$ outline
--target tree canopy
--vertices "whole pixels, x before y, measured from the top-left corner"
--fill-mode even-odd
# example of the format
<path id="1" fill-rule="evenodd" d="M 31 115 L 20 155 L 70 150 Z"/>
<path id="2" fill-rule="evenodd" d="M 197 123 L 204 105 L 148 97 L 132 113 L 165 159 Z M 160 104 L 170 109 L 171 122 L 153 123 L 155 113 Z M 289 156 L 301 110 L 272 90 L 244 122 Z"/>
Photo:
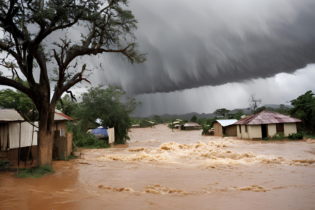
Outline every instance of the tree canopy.
<path id="1" fill-rule="evenodd" d="M 0 84 L 12 87 L 26 94 L 34 102 L 39 114 L 39 127 L 38 134 L 39 142 L 38 146 L 37 165 L 51 165 L 54 117 L 56 103 L 64 93 L 68 93 L 74 98 L 70 89 L 82 82 L 89 82 L 89 75 L 95 70 L 95 66 L 90 66 L 83 62 L 82 56 L 93 56 L 105 53 L 115 53 L 131 63 L 141 63 L 145 61 L 145 55 L 139 52 L 134 31 L 137 27 L 137 21 L 131 11 L 127 9 L 128 0 L 4 0 L 0 0 L 0 27 L 3 33 L 3 37 L 0 41 L 0 52 L 4 55 L 0 62 L 1 67 L 6 69 L 6 73 L 0 72 Z M 27 87 L 14 79 L 27 79 Z M 78 39 L 72 39 L 74 34 L 82 34 Z M 11 75 L 6 74 L 11 71 Z"/>
<path id="2" fill-rule="evenodd" d="M 294 106 L 295 107 L 290 110 L 291 115 L 300 119 L 304 122 L 302 124 L 303 130 L 304 130 L 309 132 L 313 134 L 315 133 L 315 98 L 314 93 L 311 92 L 313 91 L 307 91 L 305 94 L 301 95 L 296 99 L 292 100 L 290 104 Z"/>
<path id="3" fill-rule="evenodd" d="M 228 115 L 230 111 L 231 110 L 224 109 L 226 108 L 223 108 L 215 110 L 214 114 L 218 116 L 223 116 L 221 117 L 226 118 Z"/>
<path id="4" fill-rule="evenodd" d="M 195 115 L 194 114 L 190 121 L 192 122 L 196 122 L 197 120 L 197 116 Z"/>
<path id="5" fill-rule="evenodd" d="M 78 105 L 78 109 L 76 112 L 76 118 L 80 120 L 82 130 L 87 130 L 89 125 L 93 124 L 98 120 L 103 127 L 115 128 L 115 143 L 125 143 L 125 141 L 129 139 L 128 135 L 128 131 L 132 124 L 131 118 L 129 116 L 135 109 L 140 103 L 136 102 L 134 97 L 129 97 L 118 87 L 110 86 L 104 90 L 102 84 L 97 87 L 88 89 L 88 92 L 82 94 L 82 102 Z"/>

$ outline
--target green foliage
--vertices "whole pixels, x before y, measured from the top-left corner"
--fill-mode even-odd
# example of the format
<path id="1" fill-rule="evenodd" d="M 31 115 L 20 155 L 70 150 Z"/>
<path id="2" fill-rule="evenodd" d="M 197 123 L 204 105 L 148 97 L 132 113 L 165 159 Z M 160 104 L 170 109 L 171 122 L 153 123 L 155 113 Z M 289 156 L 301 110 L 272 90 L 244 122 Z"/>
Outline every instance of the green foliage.
<path id="1" fill-rule="evenodd" d="M 202 135 L 206 135 L 211 128 L 213 126 L 209 125 L 203 124 L 201 125 L 202 127 Z"/>
<path id="2" fill-rule="evenodd" d="M 0 160 L 0 169 L 4 168 L 8 168 L 10 165 L 11 164 L 3 160 Z"/>
<path id="3" fill-rule="evenodd" d="M 308 138 L 315 139 L 315 135 L 309 134 L 307 132 L 303 132 L 303 136 L 306 138 Z"/>
<path id="4" fill-rule="evenodd" d="M 234 115 L 234 119 L 240 120 L 241 118 L 244 114 L 243 110 L 238 110 Z"/>
<path id="5" fill-rule="evenodd" d="M 295 117 L 302 120 L 301 130 L 306 131 L 312 134 L 315 134 L 315 97 L 311 90 L 306 92 L 306 93 L 291 101 L 291 105 L 295 107 L 290 110 L 290 114 Z"/>
<path id="6" fill-rule="evenodd" d="M 158 124 L 164 123 L 163 122 L 163 120 L 159 117 L 161 116 L 155 115 L 154 116 L 152 120 Z"/>
<path id="7" fill-rule="evenodd" d="M 20 178 L 39 178 L 45 175 L 52 173 L 56 172 L 55 171 L 52 166 L 46 165 L 38 167 L 33 167 L 29 169 L 21 169 L 15 174 Z"/>
<path id="8" fill-rule="evenodd" d="M 60 100 L 59 99 L 56 105 L 56 109 L 60 110 L 63 113 L 69 116 L 75 116 L 75 111 L 78 109 L 79 105 L 79 104 L 72 100 L 71 99 L 69 95 L 65 95 L 61 100 L 62 100 L 62 104 Z"/>
<path id="9" fill-rule="evenodd" d="M 78 125 L 68 124 L 68 129 L 72 131 L 73 133 L 73 140 L 75 144 L 77 147 L 88 148 L 92 149 L 93 148 L 108 148 L 109 146 L 106 142 L 106 141 L 98 139 L 92 134 L 83 132 L 81 129 L 81 125 L 79 123 Z"/>
<path id="10" fill-rule="evenodd" d="M 285 134 L 283 132 L 279 132 L 275 134 L 274 134 L 272 138 L 274 140 L 284 140 L 285 138 Z"/>
<path id="11" fill-rule="evenodd" d="M 271 139 L 269 138 L 263 138 L 262 140 L 263 140 L 267 141 Z"/>
<path id="12" fill-rule="evenodd" d="M 299 132 L 297 133 L 293 133 L 288 135 L 288 138 L 291 140 L 299 140 L 303 139 L 303 133 Z"/>
<path id="13" fill-rule="evenodd" d="M 226 118 L 228 115 L 230 111 L 231 110 L 228 110 L 224 108 L 220 109 L 215 110 L 214 114 L 218 116 L 223 116 L 221 117 Z"/>
<path id="14" fill-rule="evenodd" d="M 34 104 L 30 98 L 25 94 L 19 91 L 15 91 L 11 89 L 2 89 L 4 90 L 0 90 L 0 107 L 5 108 L 14 108 L 14 109 L 23 113 L 23 115 L 25 115 L 31 110 L 36 108 Z"/>
<path id="15" fill-rule="evenodd" d="M 98 119 L 100 120 L 100 124 L 104 127 L 115 128 L 115 143 L 124 143 L 130 139 L 128 135 L 128 131 L 132 124 L 131 118 L 129 116 L 135 109 L 137 105 L 142 104 L 137 102 L 136 102 L 135 98 L 126 96 L 128 95 L 118 87 L 109 86 L 107 89 L 103 89 L 104 84 L 97 87 L 93 87 L 89 89 L 87 93 L 82 94 L 82 100 L 76 113 L 76 117 L 81 120 L 81 130 L 87 130 L 89 124 L 94 123 Z"/>
<path id="16" fill-rule="evenodd" d="M 197 118 L 195 114 L 191 119 L 190 121 L 192 122 L 196 122 L 197 120 Z"/>
<path id="17" fill-rule="evenodd" d="M 139 122 L 140 127 L 152 127 L 152 124 L 146 120 L 141 120 L 140 124 Z"/>
<path id="18" fill-rule="evenodd" d="M 263 106 L 256 109 L 256 114 L 261 112 L 267 109 L 265 106 Z"/>

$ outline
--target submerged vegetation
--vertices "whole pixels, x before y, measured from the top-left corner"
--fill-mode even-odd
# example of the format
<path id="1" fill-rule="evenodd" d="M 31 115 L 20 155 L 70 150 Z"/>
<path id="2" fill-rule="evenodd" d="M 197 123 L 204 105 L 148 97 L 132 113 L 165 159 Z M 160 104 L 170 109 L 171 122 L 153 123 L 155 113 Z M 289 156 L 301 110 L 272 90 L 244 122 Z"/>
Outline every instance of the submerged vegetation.
<path id="1" fill-rule="evenodd" d="M 29 169 L 20 169 L 16 174 L 17 177 L 22 178 L 39 178 L 45 175 L 52 173 L 56 172 L 55 171 L 53 167 L 48 165 L 44 165 L 44 166 L 37 167 L 33 167 Z"/>
<path id="2" fill-rule="evenodd" d="M 71 123 L 68 123 L 68 131 L 72 132 L 73 134 L 73 140 L 76 146 L 79 147 L 92 149 L 94 148 L 98 149 L 99 148 L 108 148 L 110 147 L 105 140 L 101 140 L 97 138 L 92 134 L 83 132 L 81 129 L 81 124 L 75 125 Z"/>

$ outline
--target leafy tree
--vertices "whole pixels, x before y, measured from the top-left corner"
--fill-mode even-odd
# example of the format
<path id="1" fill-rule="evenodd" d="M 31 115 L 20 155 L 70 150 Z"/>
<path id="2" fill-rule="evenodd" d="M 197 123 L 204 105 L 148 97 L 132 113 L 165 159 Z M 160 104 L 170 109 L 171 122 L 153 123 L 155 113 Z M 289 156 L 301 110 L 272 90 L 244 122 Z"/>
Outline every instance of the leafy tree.
<path id="1" fill-rule="evenodd" d="M 294 106 L 295 107 L 290 110 L 291 115 L 302 120 L 302 127 L 304 131 L 307 131 L 313 134 L 315 133 L 315 97 L 312 91 L 307 91 L 305 94 L 301 95 L 296 99 L 292 100 L 290 104 Z"/>
<path id="2" fill-rule="evenodd" d="M 129 140 L 128 131 L 131 127 L 132 123 L 131 119 L 128 115 L 132 114 L 136 107 L 139 103 L 135 101 L 135 98 L 126 96 L 125 92 L 121 91 L 121 89 L 117 87 L 110 86 L 104 90 L 102 84 L 97 87 L 88 89 L 88 92 L 82 94 L 82 101 L 77 111 L 76 117 L 81 120 L 82 130 L 85 129 L 87 130 L 87 125 L 94 122 L 98 119 L 100 119 L 100 124 L 104 127 L 115 128 L 115 143 L 124 143 Z M 121 102 L 124 98 L 125 103 Z"/>
<path id="3" fill-rule="evenodd" d="M 145 59 L 144 55 L 138 52 L 134 34 L 137 22 L 131 11 L 125 9 L 128 4 L 127 0 L 53 0 L 0 0 L 0 27 L 4 34 L 0 42 L 0 51 L 8 54 L 0 64 L 4 68 L 13 73 L 11 78 L 6 76 L 0 71 L 0 84 L 12 87 L 26 94 L 34 103 L 39 113 L 39 120 L 37 166 L 51 165 L 52 159 L 54 112 L 56 104 L 62 94 L 66 92 L 71 93 L 70 88 L 82 82 L 88 82 L 88 76 L 94 71 L 81 61 L 83 56 L 93 56 L 105 53 L 116 53 L 131 63 L 142 63 Z M 73 33 L 81 33 L 80 41 L 74 41 L 65 36 L 61 35 L 61 30 Z M 28 87 L 14 80 L 21 76 L 27 80 Z M 35 81 L 34 72 L 36 68 L 39 73 L 39 81 Z M 58 40 L 48 39 L 48 37 L 62 37 Z M 51 89 L 52 81 L 55 88 Z"/>
<path id="4" fill-rule="evenodd" d="M 197 118 L 195 114 L 191 119 L 190 121 L 192 122 L 196 122 L 197 120 Z"/>
<path id="5" fill-rule="evenodd" d="M 280 107 L 277 109 L 275 110 L 279 113 L 284 114 L 289 114 L 289 112 L 290 108 L 289 108 L 283 104 L 280 104 Z"/>
<path id="6" fill-rule="evenodd" d="M 238 120 L 242 119 L 241 118 L 244 114 L 243 110 L 239 110 L 234 114 L 234 118 Z"/>
<path id="7" fill-rule="evenodd" d="M 0 107 L 5 108 L 13 108 L 18 111 L 22 113 L 25 117 L 29 111 L 35 108 L 35 106 L 31 99 L 25 94 L 23 92 L 19 91 L 15 91 L 11 89 L 2 89 L 4 90 L 0 90 Z"/>
<path id="8" fill-rule="evenodd" d="M 77 103 L 73 100 L 71 98 L 69 95 L 65 95 L 63 98 L 58 101 L 56 105 L 56 109 L 60 110 L 61 111 L 65 114 L 72 117 L 73 116 L 75 115 L 75 112 L 78 108 L 79 104 Z"/>
<path id="9" fill-rule="evenodd" d="M 266 110 L 268 109 L 264 106 L 257 108 L 255 112 L 256 114 L 261 112 L 265 110 Z"/>
<path id="10" fill-rule="evenodd" d="M 153 119 L 156 123 L 161 124 L 159 123 L 163 123 L 163 122 L 160 117 L 161 116 L 155 115 L 154 115 Z"/>
<path id="11" fill-rule="evenodd" d="M 255 95 L 256 94 L 252 94 L 252 96 L 251 94 L 248 100 L 249 102 L 249 107 L 248 109 L 252 111 L 253 114 L 257 114 L 256 108 L 257 110 L 258 105 L 262 103 L 262 100 L 261 99 L 257 99 Z"/>
<path id="12" fill-rule="evenodd" d="M 215 110 L 214 114 L 218 116 L 223 116 L 223 118 L 226 118 L 228 115 L 230 111 L 231 110 L 228 110 L 224 108 L 220 109 Z"/>

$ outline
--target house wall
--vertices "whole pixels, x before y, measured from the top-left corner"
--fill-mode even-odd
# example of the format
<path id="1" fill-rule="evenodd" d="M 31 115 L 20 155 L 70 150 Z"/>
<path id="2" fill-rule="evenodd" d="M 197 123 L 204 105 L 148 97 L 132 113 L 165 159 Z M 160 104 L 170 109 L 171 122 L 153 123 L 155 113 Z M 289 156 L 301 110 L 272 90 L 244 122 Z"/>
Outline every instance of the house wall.
<path id="1" fill-rule="evenodd" d="M 226 127 L 225 128 L 225 132 L 226 136 L 237 136 L 237 126 L 235 125 L 231 125 Z"/>
<path id="2" fill-rule="evenodd" d="M 55 121 L 54 126 L 54 131 L 59 130 L 64 130 L 65 134 L 67 133 L 67 128 L 66 121 Z"/>
<path id="3" fill-rule="evenodd" d="M 248 125 L 249 139 L 253 140 L 258 139 L 262 139 L 261 125 Z"/>
<path id="4" fill-rule="evenodd" d="M 293 133 L 297 133 L 297 128 L 296 123 L 288 123 L 284 124 L 284 130 L 285 136 L 289 136 L 288 135 Z"/>
<path id="5" fill-rule="evenodd" d="M 17 164 L 18 158 L 18 149 L 9 149 L 11 150 L 1 151 L 0 152 L 0 160 L 4 160 L 11 161 L 15 164 Z M 37 146 L 32 146 L 32 151 L 31 149 L 33 159 L 36 160 L 37 158 Z M 28 150 L 29 147 L 24 147 Z"/>
<path id="6" fill-rule="evenodd" d="M 261 127 L 260 125 L 247 125 L 247 133 L 245 130 L 245 125 L 241 125 L 241 131 L 240 133 L 239 126 L 238 124 L 236 127 L 237 135 L 237 137 L 241 139 L 260 139 L 262 138 Z"/>
<path id="7" fill-rule="evenodd" d="M 266 136 L 271 137 L 276 133 L 276 124 L 268 124 L 268 135 Z"/>
<path id="8" fill-rule="evenodd" d="M 72 151 L 72 133 L 66 134 L 66 136 L 62 137 L 61 138 L 59 130 L 56 130 L 54 135 L 53 150 L 53 158 L 55 159 L 59 159 L 63 160 L 68 159 Z"/>
<path id="9" fill-rule="evenodd" d="M 221 124 L 217 122 L 214 122 L 213 124 L 214 132 L 214 136 L 219 136 L 223 137 L 223 130 Z"/>
<path id="10" fill-rule="evenodd" d="M 202 128 L 198 126 L 188 126 L 190 127 L 185 127 L 185 130 L 199 130 Z"/>

